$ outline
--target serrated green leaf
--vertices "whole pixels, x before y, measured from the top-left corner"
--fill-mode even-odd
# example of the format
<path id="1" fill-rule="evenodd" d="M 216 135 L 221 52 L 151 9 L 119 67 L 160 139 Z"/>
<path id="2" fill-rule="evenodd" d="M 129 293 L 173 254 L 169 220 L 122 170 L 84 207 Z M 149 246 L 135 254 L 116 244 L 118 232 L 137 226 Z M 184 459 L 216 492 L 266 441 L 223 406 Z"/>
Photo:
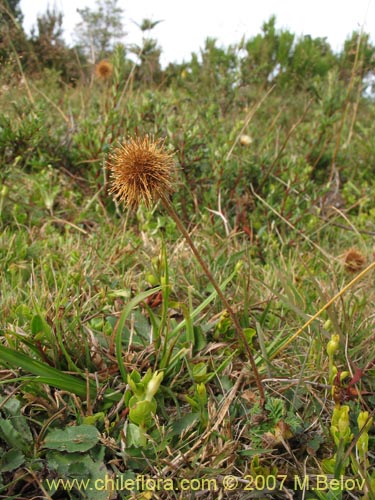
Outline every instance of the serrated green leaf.
<path id="1" fill-rule="evenodd" d="M 73 427 L 67 427 L 63 430 L 56 429 L 52 431 L 47 435 L 43 445 L 44 448 L 60 450 L 60 451 L 75 452 L 79 451 L 84 452 L 94 447 L 97 443 L 99 439 L 99 431 L 93 426 L 85 424 Z"/>
<path id="2" fill-rule="evenodd" d="M 0 418 L 0 437 L 12 448 L 23 451 L 27 451 L 29 447 L 29 442 L 26 441 L 21 433 L 17 431 L 13 425 L 12 421 L 9 419 Z"/>
<path id="3" fill-rule="evenodd" d="M 0 471 L 1 473 L 5 472 L 9 472 L 14 470 L 20 467 L 25 461 L 25 457 L 21 451 L 16 449 L 12 449 L 2 455 L 0 461 Z"/>
<path id="4" fill-rule="evenodd" d="M 23 441 L 30 444 L 33 442 L 33 437 L 30 430 L 27 419 L 21 412 L 21 403 L 15 398 L 11 398 L 2 405 L 2 409 L 5 415 L 7 416 L 13 427 L 22 437 Z"/>
<path id="5" fill-rule="evenodd" d="M 75 453 L 67 453 L 56 451 L 49 451 L 46 455 L 49 470 L 56 471 L 59 476 L 65 480 L 70 480 L 75 479 L 84 481 L 101 479 L 104 481 L 107 474 L 107 470 L 103 462 L 94 460 L 89 454 Z M 88 486 L 84 491 L 82 487 L 80 493 L 85 500 L 107 500 L 108 496 L 108 491 Z M 48 483 L 45 481 L 43 486 L 47 487 Z M 49 490 L 51 496 L 55 491 Z"/>

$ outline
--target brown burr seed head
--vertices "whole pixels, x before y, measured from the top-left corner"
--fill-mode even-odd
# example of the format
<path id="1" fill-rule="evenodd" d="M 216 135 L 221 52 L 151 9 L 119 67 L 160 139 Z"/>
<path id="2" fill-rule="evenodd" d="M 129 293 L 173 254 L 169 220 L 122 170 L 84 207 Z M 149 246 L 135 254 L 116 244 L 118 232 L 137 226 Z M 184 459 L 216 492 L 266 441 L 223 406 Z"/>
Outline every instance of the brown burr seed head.
<path id="1" fill-rule="evenodd" d="M 357 250 L 355 249 L 350 249 L 345 253 L 344 258 L 344 266 L 347 271 L 354 273 L 361 270 L 365 267 L 366 261 L 366 257 Z"/>
<path id="2" fill-rule="evenodd" d="M 152 137 L 146 136 L 132 138 L 113 150 L 109 157 L 107 165 L 110 171 L 110 193 L 119 201 L 132 208 L 136 208 L 140 201 L 144 201 L 147 206 L 150 206 L 152 202 L 164 197 L 172 191 L 172 186 L 171 177 L 174 167 L 173 154 L 166 151 L 164 145 L 164 140 L 160 139 L 156 140 Z"/>
<path id="3" fill-rule="evenodd" d="M 96 64 L 95 69 L 95 73 L 98 78 L 102 80 L 106 80 L 110 78 L 112 76 L 113 70 L 113 65 L 107 60 L 101 60 Z"/>

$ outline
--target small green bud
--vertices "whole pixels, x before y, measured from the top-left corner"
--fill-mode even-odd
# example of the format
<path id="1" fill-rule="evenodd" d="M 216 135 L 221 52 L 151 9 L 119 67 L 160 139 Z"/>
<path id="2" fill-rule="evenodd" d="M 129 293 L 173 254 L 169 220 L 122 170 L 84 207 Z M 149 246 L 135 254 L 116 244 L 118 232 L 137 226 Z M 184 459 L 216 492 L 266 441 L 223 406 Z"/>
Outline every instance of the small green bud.
<path id="1" fill-rule="evenodd" d="M 343 382 L 350 374 L 350 372 L 348 371 L 344 371 L 340 373 L 340 382 Z"/>
<path id="2" fill-rule="evenodd" d="M 164 376 L 164 373 L 160 371 L 156 371 L 153 375 L 151 379 L 148 383 L 146 388 L 146 392 L 145 399 L 149 401 L 152 399 L 159 389 L 159 388 Z"/>
<path id="3" fill-rule="evenodd" d="M 142 425 L 144 426 L 150 423 L 153 415 L 156 410 L 156 401 L 136 401 L 137 400 L 132 398 L 130 401 L 129 415 L 129 419 L 134 423 L 138 425 Z"/>
<path id="4" fill-rule="evenodd" d="M 341 408 L 340 415 L 338 421 L 338 428 L 341 434 L 342 434 L 346 433 L 349 428 L 350 431 L 349 422 L 349 406 L 345 405 L 344 404 Z"/>
<path id="5" fill-rule="evenodd" d="M 159 283 L 159 281 L 157 277 L 151 273 L 147 273 L 145 277 L 147 282 L 150 283 L 151 286 L 157 286 Z"/>
<path id="6" fill-rule="evenodd" d="M 196 390 L 197 394 L 201 405 L 205 405 L 207 402 L 207 393 L 205 385 L 202 383 L 198 384 L 197 383 Z"/>
<path id="7" fill-rule="evenodd" d="M 139 374 L 133 371 L 132 374 L 127 376 L 127 382 L 132 392 L 136 395 L 139 400 L 144 398 L 144 387 L 141 381 L 140 380 Z"/>
<path id="8" fill-rule="evenodd" d="M 327 345 L 327 354 L 331 357 L 338 351 L 339 347 L 339 335 L 337 334 L 333 334 L 331 337 L 331 338 Z"/>
<path id="9" fill-rule="evenodd" d="M 373 417 L 369 418 L 369 412 L 367 411 L 363 411 L 359 413 L 357 420 L 359 430 L 361 431 L 364 426 L 366 426 L 366 430 L 363 432 L 368 432 L 373 422 Z"/>
<path id="10" fill-rule="evenodd" d="M 341 406 L 336 406 L 333 411 L 331 426 L 330 431 L 335 443 L 337 447 L 340 442 L 349 443 L 352 438 L 352 434 L 350 428 L 349 414 L 350 408 L 346 405 Z"/>
<path id="11" fill-rule="evenodd" d="M 357 420 L 359 431 L 363 431 L 359 437 L 356 445 L 359 461 L 361 463 L 366 461 L 367 457 L 369 441 L 369 437 L 368 433 L 373 421 L 373 417 L 369 418 L 369 411 L 364 411 L 359 413 Z"/>
<path id="12" fill-rule="evenodd" d="M 244 262 L 241 260 L 239 260 L 235 265 L 235 271 L 236 273 L 240 272 L 244 265 Z"/>
<path id="13" fill-rule="evenodd" d="M 332 325 L 332 321 L 329 319 L 327 320 L 326 320 L 323 326 L 324 329 L 328 331 L 331 329 Z"/>
<path id="14" fill-rule="evenodd" d="M 359 462 L 363 462 L 366 458 L 368 452 L 368 448 L 369 438 L 368 433 L 364 432 L 358 439 L 356 446 L 358 454 L 359 460 Z"/>

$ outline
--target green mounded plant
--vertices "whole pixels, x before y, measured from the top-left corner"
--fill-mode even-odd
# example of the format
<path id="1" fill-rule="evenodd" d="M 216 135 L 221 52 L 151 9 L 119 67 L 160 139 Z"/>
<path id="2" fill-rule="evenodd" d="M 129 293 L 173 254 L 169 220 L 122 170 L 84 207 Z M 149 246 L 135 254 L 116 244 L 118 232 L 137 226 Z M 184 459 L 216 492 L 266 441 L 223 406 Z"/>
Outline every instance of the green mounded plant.
<path id="1" fill-rule="evenodd" d="M 112 151 L 108 160 L 108 165 L 111 175 L 111 186 L 110 191 L 115 198 L 131 208 L 136 208 L 142 199 L 149 208 L 152 201 L 160 200 L 163 206 L 169 215 L 175 222 L 178 229 L 186 240 L 194 255 L 225 307 L 233 322 L 238 341 L 242 343 L 247 353 L 259 392 L 261 407 L 265 402 L 265 396 L 263 387 L 254 357 L 244 332 L 233 309 L 205 262 L 171 203 L 169 196 L 173 189 L 172 176 L 175 164 L 172 153 L 166 150 L 162 139 L 157 140 L 147 135 L 143 137 L 132 138 Z"/>
<path id="2" fill-rule="evenodd" d="M 370 472 L 369 451 L 369 432 L 373 422 L 373 412 L 363 411 L 357 411 L 349 401 L 357 395 L 357 390 L 350 390 L 356 378 L 355 374 L 351 381 L 345 385 L 346 380 L 351 373 L 347 371 L 339 371 L 334 361 L 335 355 L 340 351 L 339 335 L 333 334 L 327 345 L 327 351 L 329 363 L 329 381 L 332 385 L 332 394 L 335 404 L 332 414 L 330 429 L 335 451 L 333 456 L 322 460 L 322 469 L 327 474 L 331 474 L 338 480 L 346 474 L 350 467 L 353 473 L 353 482 L 363 494 L 364 499 L 373 499 L 375 483 L 374 472 Z M 324 498 L 340 500 L 344 492 L 329 488 Z M 356 425 L 353 425 L 352 416 L 353 412 L 357 413 Z M 348 400 L 348 404 L 342 404 L 343 400 Z M 323 498 L 322 494 L 318 494 L 319 498 Z"/>
<path id="3" fill-rule="evenodd" d="M 127 439 L 135 446 L 145 447 L 147 443 L 147 436 L 146 432 L 152 423 L 152 418 L 156 411 L 157 405 L 156 401 L 154 397 L 158 391 L 164 375 L 162 371 L 153 373 L 149 369 L 142 379 L 138 372 L 134 371 L 127 377 L 129 388 L 125 395 L 125 402 L 129 410 L 129 417 L 130 423 L 127 430 Z"/>

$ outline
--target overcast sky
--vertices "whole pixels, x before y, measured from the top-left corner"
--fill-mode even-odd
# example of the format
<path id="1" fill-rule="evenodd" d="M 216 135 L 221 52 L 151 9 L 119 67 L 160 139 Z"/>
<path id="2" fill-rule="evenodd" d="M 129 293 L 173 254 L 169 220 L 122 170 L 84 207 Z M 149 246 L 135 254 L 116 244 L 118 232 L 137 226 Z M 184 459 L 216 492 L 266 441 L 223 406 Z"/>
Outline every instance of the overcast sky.
<path id="1" fill-rule="evenodd" d="M 163 49 L 162 63 L 189 61 L 191 53 L 199 51 L 208 36 L 217 38 L 220 45 L 227 45 L 239 42 L 243 36 L 248 38 L 260 32 L 261 25 L 273 14 L 277 15 L 277 28 L 287 28 L 297 35 L 309 34 L 315 37 L 327 37 L 334 50 L 340 50 L 346 38 L 354 30 L 359 30 L 363 25 L 365 31 L 371 34 L 371 40 L 375 41 L 375 0 L 233 0 L 118 0 L 118 4 L 124 9 L 123 23 L 128 36 L 124 39 L 124 43 L 141 43 L 141 33 L 135 23 L 140 23 L 143 19 L 164 20 L 151 32 Z M 24 27 L 28 32 L 35 23 L 37 14 L 45 13 L 47 6 L 55 7 L 64 13 L 64 27 L 66 42 L 71 43 L 75 25 L 81 20 L 76 8 L 89 7 L 95 9 L 96 0 L 21 0 L 20 4 L 24 15 Z"/>

